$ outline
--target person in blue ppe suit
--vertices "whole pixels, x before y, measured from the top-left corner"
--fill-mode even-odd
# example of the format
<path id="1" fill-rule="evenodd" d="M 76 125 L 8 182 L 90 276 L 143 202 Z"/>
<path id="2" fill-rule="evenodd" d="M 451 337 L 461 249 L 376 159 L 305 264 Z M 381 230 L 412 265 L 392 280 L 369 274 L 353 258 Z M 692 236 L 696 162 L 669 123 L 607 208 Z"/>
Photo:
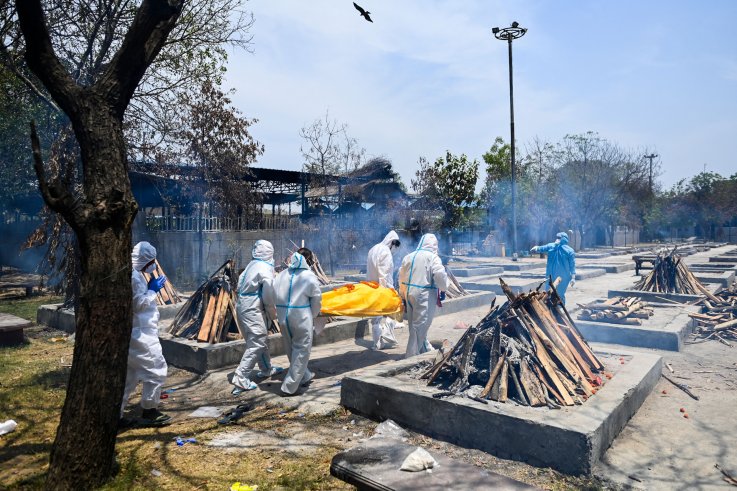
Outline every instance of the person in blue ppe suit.
<path id="1" fill-rule="evenodd" d="M 140 405 L 142 409 L 142 417 L 145 422 L 157 424 L 165 423 L 171 418 L 157 409 L 160 402 L 160 394 L 167 375 L 168 367 L 163 355 L 158 333 L 159 312 L 157 306 L 157 292 L 166 284 L 166 277 L 151 278 L 147 283 L 142 273 L 152 273 L 156 267 L 156 249 L 149 243 L 144 241 L 135 245 L 132 252 L 132 328 L 128 359 L 126 380 L 121 410 L 121 426 L 127 426 L 132 423 L 123 417 L 123 411 L 131 394 L 138 384 L 142 382 L 142 391 Z"/>
<path id="2" fill-rule="evenodd" d="M 394 254 L 398 251 L 401 244 L 398 234 L 392 230 L 386 235 L 382 241 L 371 248 L 367 256 L 367 272 L 366 277 L 367 281 L 376 282 L 382 287 L 394 288 Z M 379 316 L 371 319 L 373 344 L 370 349 L 375 350 L 394 347 L 398 344 L 394 332 L 394 320 L 388 317 Z"/>
<path id="3" fill-rule="evenodd" d="M 576 269 L 575 264 L 575 251 L 568 245 L 569 241 L 568 233 L 561 232 L 557 234 L 555 242 L 540 246 L 534 246 L 529 251 L 533 253 L 547 253 L 546 278 L 550 279 L 554 281 L 560 276 L 561 281 L 556 289 L 562 301 L 565 305 L 565 296 L 567 288 L 575 284 Z M 550 288 L 547 284 L 545 288 Z"/>
<path id="4" fill-rule="evenodd" d="M 417 249 L 403 258 L 399 273 L 399 279 L 400 295 L 405 302 L 409 336 L 406 354 L 407 358 L 429 351 L 431 347 L 427 341 L 427 335 L 433 319 L 438 299 L 444 299 L 444 294 L 447 287 L 447 274 L 438 254 L 438 242 L 435 234 L 425 234 L 421 238 Z"/>
<path id="5" fill-rule="evenodd" d="M 294 395 L 301 385 L 307 385 L 315 376 L 308 368 L 313 338 L 313 320 L 320 314 L 322 297 L 318 279 L 310 269 L 306 259 L 301 253 L 295 251 L 290 258 L 289 267 L 278 274 L 271 285 L 264 288 L 264 303 L 275 305 L 286 352 L 290 361 L 290 365 L 281 387 L 283 395 Z"/>
<path id="6" fill-rule="evenodd" d="M 246 349 L 239 365 L 236 369 L 231 382 L 235 386 L 232 391 L 232 395 L 238 395 L 245 391 L 254 390 L 258 386 L 248 377 L 258 363 L 260 370 L 256 376 L 260 378 L 265 378 L 282 372 L 284 368 L 272 366 L 269 350 L 266 341 L 268 334 L 268 324 L 277 318 L 274 305 L 263 303 L 263 290 L 265 285 L 269 285 L 274 280 L 273 245 L 267 240 L 257 240 L 252 249 L 252 259 L 241 274 L 238 281 L 236 307 L 240 331 L 246 341 Z"/>

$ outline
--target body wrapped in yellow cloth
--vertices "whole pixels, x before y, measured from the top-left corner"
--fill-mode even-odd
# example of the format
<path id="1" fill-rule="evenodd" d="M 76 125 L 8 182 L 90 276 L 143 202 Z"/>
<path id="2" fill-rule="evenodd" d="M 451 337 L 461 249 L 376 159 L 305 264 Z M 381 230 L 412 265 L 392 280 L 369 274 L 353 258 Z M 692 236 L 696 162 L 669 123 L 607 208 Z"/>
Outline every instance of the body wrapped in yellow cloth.
<path id="1" fill-rule="evenodd" d="M 344 285 L 322 294 L 322 302 L 321 315 L 332 316 L 366 317 L 389 316 L 401 320 L 403 312 L 402 300 L 396 291 L 391 288 L 381 287 L 375 282 L 362 282 Z"/>

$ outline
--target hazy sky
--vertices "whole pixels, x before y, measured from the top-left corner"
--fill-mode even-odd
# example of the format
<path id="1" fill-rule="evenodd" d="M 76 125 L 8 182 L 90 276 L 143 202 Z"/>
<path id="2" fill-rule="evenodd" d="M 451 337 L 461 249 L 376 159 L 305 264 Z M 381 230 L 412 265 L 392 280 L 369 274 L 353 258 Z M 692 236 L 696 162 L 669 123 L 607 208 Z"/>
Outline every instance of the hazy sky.
<path id="1" fill-rule="evenodd" d="M 509 141 L 508 44 L 493 37 L 491 27 L 508 25 L 515 20 L 530 31 L 513 44 L 516 138 L 521 149 L 535 137 L 555 142 L 565 135 L 592 131 L 629 149 L 650 149 L 660 155 L 663 173 L 660 179 L 667 186 L 704 169 L 730 175 L 737 171 L 737 1 L 519 0 L 513 2 L 483 1 L 360 0 L 359 5 L 370 11 L 374 24 L 362 19 L 349 0 L 251 0 L 246 6 L 255 14 L 253 53 L 232 53 L 225 85 L 237 89 L 233 102 L 246 116 L 260 119 L 251 132 L 267 149 L 257 166 L 295 170 L 301 167 L 299 128 L 330 111 L 330 116 L 346 124 L 370 156 L 387 155 L 408 185 L 416 169 L 419 155 L 433 160 L 448 150 L 479 159 L 498 135 Z"/>

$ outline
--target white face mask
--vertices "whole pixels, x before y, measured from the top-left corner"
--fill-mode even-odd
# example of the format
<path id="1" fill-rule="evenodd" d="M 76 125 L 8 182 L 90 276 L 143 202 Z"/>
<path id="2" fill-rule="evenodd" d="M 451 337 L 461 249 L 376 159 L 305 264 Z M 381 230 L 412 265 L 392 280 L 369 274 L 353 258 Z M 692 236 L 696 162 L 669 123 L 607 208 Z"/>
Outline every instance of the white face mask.
<path id="1" fill-rule="evenodd" d="M 145 273 L 149 274 L 153 273 L 156 268 L 156 264 L 154 263 L 152 263 L 144 268 L 143 271 Z"/>

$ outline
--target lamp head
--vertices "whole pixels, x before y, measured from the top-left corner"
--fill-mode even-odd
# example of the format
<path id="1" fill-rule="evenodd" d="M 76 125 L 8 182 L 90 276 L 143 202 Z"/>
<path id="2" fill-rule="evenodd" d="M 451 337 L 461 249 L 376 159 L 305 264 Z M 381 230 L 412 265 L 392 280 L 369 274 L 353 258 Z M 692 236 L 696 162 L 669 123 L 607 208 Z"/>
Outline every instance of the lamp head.
<path id="1" fill-rule="evenodd" d="M 493 34 L 497 34 L 500 30 L 498 27 L 494 27 L 493 26 L 492 31 Z"/>
<path id="2" fill-rule="evenodd" d="M 516 28 L 519 26 L 519 23 L 515 21 L 513 23 L 512 21 L 511 27 Z"/>

